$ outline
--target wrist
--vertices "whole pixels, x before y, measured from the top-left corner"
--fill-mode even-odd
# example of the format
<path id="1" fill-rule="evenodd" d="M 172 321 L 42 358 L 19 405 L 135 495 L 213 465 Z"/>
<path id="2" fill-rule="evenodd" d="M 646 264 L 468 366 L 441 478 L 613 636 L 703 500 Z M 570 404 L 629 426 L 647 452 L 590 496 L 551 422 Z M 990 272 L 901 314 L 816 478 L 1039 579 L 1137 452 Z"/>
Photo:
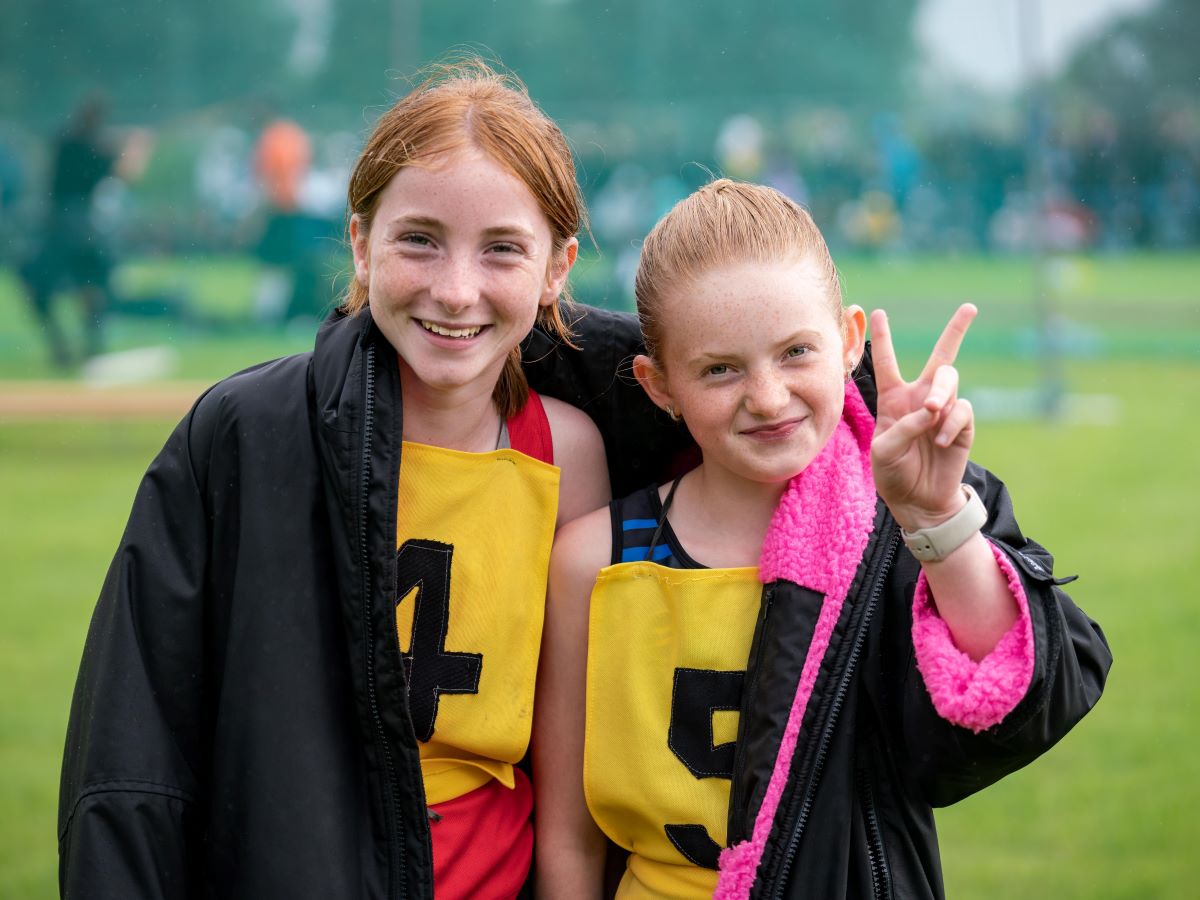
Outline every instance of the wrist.
<path id="1" fill-rule="evenodd" d="M 934 528 L 939 526 L 961 512 L 970 499 L 963 489 L 966 485 L 960 485 L 955 490 L 949 503 L 940 508 L 932 508 L 907 506 L 891 509 L 893 516 L 904 531 L 910 533 L 923 529 Z"/>
<path id="2" fill-rule="evenodd" d="M 923 563 L 942 561 L 977 534 L 987 520 L 987 511 L 973 489 L 964 483 L 959 490 L 962 500 L 957 511 L 933 525 L 909 529 L 902 524 L 902 539 L 914 557 Z"/>

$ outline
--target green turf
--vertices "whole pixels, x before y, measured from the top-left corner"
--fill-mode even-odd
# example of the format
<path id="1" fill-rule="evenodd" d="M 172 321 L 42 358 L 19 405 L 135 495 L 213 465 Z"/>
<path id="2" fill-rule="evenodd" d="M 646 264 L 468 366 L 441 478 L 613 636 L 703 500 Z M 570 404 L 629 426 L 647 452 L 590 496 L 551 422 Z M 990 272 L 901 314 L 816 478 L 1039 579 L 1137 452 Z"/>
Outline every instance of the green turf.
<path id="1" fill-rule="evenodd" d="M 1095 294 L 1071 301 L 1104 313 L 1106 339 L 1117 342 L 1123 329 L 1158 329 L 1169 351 L 1135 359 L 1114 343 L 1066 362 L 1067 384 L 1072 391 L 1113 395 L 1118 406 L 1115 424 L 981 422 L 974 457 L 1006 478 L 1026 532 L 1056 552 L 1058 572 L 1081 574 L 1069 591 L 1105 628 L 1117 659 L 1101 706 L 1049 755 L 982 794 L 939 814 L 948 894 L 955 898 L 1095 898 L 1190 897 L 1192 848 L 1200 837 L 1200 763 L 1193 749 L 1200 740 L 1200 685 L 1192 642 L 1200 632 L 1200 608 L 1191 600 L 1200 576 L 1200 525 L 1189 503 L 1200 497 L 1200 474 L 1192 449 L 1200 439 L 1194 411 L 1200 392 L 1200 366 L 1188 349 L 1200 342 L 1198 258 L 1096 260 Z M 172 426 L 157 424 L 0 424 L 0 559 L 6 582 L 0 609 L 0 897 L 35 898 L 54 896 L 57 777 L 70 692 L 92 604 L 125 519 L 139 475 Z M 1014 268 L 981 260 L 923 266 L 925 272 L 900 275 L 888 261 L 864 260 L 844 267 L 850 300 L 888 303 L 908 372 L 933 337 L 941 314 L 961 298 L 978 300 L 983 311 L 960 362 L 965 385 L 1029 386 L 1036 380 L 1033 360 L 1020 356 L 1018 295 L 961 295 L 964 282 L 1002 280 L 1006 292 L 1020 287 Z M 205 379 L 304 344 L 300 336 L 261 334 L 230 341 L 196 335 L 180 345 L 189 372 Z M 12 294 L 0 289 L 0 373 L 32 376 L 8 355 L 25 322 Z M 988 319 L 1008 321 L 1007 338 L 990 340 Z"/>
<path id="2" fill-rule="evenodd" d="M 166 423 L 113 425 L 0 425 L 0 495 L 4 498 L 0 524 L 0 568 L 5 574 L 3 600 L 0 604 L 0 898 L 55 897 L 57 770 L 62 751 L 67 708 L 92 605 L 119 536 L 141 472 L 169 431 Z"/>
<path id="3" fill-rule="evenodd" d="M 1078 384 L 1114 394 L 1121 404 L 1117 426 L 984 423 L 973 457 L 1000 472 L 1010 486 L 1025 532 L 1054 550 L 1058 572 L 1081 575 L 1067 590 L 1105 628 L 1116 657 L 1109 686 L 1098 708 L 1049 755 L 996 787 L 940 815 L 947 882 L 950 897 L 1191 897 L 1191 853 L 1200 832 L 1200 759 L 1192 750 L 1200 736 L 1200 721 L 1194 715 L 1200 698 L 1193 642 L 1200 631 L 1200 610 L 1193 601 L 1200 578 L 1200 525 L 1190 503 L 1200 496 L 1200 473 L 1190 449 L 1200 437 L 1193 412 L 1200 389 L 1200 366 L 1125 362 L 1071 366 L 1070 373 Z"/>

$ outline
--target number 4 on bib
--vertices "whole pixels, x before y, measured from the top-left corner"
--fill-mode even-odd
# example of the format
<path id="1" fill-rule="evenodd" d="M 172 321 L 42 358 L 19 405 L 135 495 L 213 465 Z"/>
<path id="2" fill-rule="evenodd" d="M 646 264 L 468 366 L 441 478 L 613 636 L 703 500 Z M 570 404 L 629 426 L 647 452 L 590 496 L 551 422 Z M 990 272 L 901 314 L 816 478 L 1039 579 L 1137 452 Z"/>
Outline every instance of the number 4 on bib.
<path id="1" fill-rule="evenodd" d="M 397 552 L 397 606 L 415 589 L 412 632 L 409 651 L 402 653 L 407 683 L 410 712 L 417 739 L 427 743 L 434 734 L 440 694 L 478 694 L 483 654 L 447 651 L 445 645 L 449 623 L 451 567 L 454 547 L 438 541 L 412 539 L 405 542 Z"/>

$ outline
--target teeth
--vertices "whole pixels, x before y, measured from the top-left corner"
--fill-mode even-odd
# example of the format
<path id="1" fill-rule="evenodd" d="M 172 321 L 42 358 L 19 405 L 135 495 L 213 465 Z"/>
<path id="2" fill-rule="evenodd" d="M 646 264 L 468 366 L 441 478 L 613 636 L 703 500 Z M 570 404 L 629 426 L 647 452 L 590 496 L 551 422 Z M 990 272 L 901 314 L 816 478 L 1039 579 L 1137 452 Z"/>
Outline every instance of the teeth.
<path id="1" fill-rule="evenodd" d="M 459 329 L 451 329 L 426 320 L 419 320 L 422 327 L 431 332 L 439 335 L 454 338 L 467 338 L 472 337 L 481 332 L 482 326 L 477 326 Z"/>

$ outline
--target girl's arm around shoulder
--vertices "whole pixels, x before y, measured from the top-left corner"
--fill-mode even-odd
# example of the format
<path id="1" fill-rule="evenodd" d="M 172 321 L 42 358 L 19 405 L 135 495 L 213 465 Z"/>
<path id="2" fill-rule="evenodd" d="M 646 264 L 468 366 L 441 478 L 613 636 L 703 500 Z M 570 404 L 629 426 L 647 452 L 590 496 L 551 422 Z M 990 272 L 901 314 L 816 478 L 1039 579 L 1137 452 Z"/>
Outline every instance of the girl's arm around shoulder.
<path id="1" fill-rule="evenodd" d="M 607 506 L 563 526 L 556 538 L 549 572 L 549 588 L 535 706 L 532 751 L 536 805 L 536 881 L 538 897 L 599 898 L 607 843 L 587 810 L 583 787 L 583 771 L 589 601 L 598 571 L 608 564 L 611 553 L 611 525 Z"/>
<path id="2" fill-rule="evenodd" d="M 553 438 L 555 463 L 561 470 L 559 509 L 556 523 L 558 527 L 606 504 L 611 498 L 606 459 L 602 438 L 594 423 L 585 413 L 570 404 L 548 397 L 541 397 Z"/>

